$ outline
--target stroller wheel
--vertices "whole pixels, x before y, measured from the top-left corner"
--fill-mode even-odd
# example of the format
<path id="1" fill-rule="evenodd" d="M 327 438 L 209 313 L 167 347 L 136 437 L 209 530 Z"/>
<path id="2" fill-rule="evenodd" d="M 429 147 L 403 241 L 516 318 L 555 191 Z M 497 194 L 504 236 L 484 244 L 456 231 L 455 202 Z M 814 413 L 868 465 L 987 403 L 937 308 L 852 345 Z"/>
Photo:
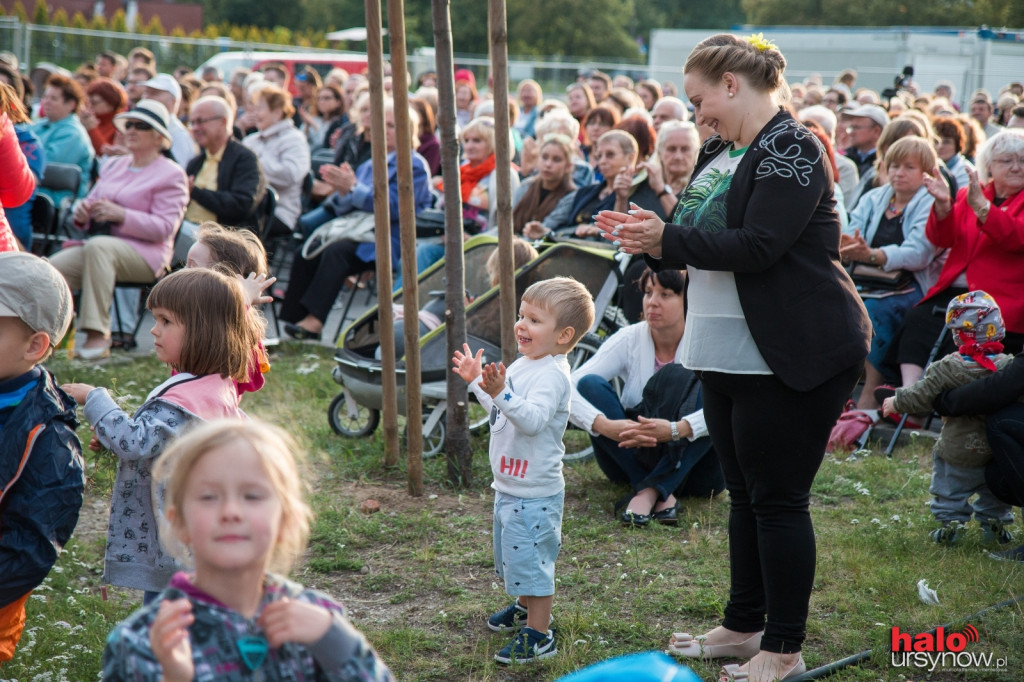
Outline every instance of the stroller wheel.
<path id="1" fill-rule="evenodd" d="M 443 414 L 434 427 L 430 432 L 423 435 L 423 441 L 422 445 L 423 451 L 422 455 L 424 459 L 432 458 L 442 452 L 445 441 L 446 431 L 444 415 Z M 408 438 L 408 423 L 403 432 L 403 447 L 407 448 Z M 429 417 L 429 413 L 424 412 L 423 419 L 425 423 Z"/>
<path id="2" fill-rule="evenodd" d="M 373 433 L 379 424 L 380 412 L 357 403 L 348 390 L 343 390 L 332 401 L 329 407 L 328 414 L 329 423 L 334 431 L 340 435 L 348 437 L 362 437 Z"/>

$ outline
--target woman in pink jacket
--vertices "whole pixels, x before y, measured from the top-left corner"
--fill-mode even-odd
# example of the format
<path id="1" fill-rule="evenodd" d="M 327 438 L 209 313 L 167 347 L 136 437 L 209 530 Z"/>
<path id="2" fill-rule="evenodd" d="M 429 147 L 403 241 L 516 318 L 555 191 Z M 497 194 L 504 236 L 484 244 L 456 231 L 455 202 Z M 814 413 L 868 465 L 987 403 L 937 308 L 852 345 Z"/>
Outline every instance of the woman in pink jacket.
<path id="1" fill-rule="evenodd" d="M 78 328 L 86 333 L 85 342 L 75 350 L 80 358 L 91 360 L 110 354 L 110 306 L 116 282 L 151 283 L 170 266 L 174 239 L 189 201 L 189 186 L 184 170 L 163 153 L 172 143 L 168 128 L 169 114 L 160 102 L 143 99 L 133 109 L 115 117 L 115 124 L 124 135 L 130 155 L 113 158 L 102 167 L 99 180 L 86 197 L 75 206 L 73 217 L 76 225 L 88 233 L 85 242 L 70 242 L 50 260 L 64 276 L 73 290 L 80 290 Z"/>

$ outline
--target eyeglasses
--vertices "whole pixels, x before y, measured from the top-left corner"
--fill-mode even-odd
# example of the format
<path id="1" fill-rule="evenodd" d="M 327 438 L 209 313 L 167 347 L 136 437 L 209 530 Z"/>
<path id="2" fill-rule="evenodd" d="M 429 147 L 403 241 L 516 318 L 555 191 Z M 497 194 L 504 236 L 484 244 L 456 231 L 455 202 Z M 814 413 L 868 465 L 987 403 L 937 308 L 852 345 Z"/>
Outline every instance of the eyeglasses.
<path id="1" fill-rule="evenodd" d="M 132 120 L 126 120 L 123 127 L 127 130 L 131 130 L 133 129 L 141 131 L 149 131 L 153 130 L 153 126 L 149 124 L 142 121 Z"/>
<path id="2" fill-rule="evenodd" d="M 200 118 L 195 118 L 190 120 L 189 123 L 190 127 L 194 128 L 199 127 L 207 123 L 212 121 L 224 119 L 226 117 L 220 116 L 212 116 L 214 117 Z"/>
<path id="3" fill-rule="evenodd" d="M 1010 156 L 1006 157 L 994 158 L 991 161 L 992 164 L 1007 166 L 1009 167 L 1014 165 L 1018 165 L 1024 167 L 1024 156 Z"/>

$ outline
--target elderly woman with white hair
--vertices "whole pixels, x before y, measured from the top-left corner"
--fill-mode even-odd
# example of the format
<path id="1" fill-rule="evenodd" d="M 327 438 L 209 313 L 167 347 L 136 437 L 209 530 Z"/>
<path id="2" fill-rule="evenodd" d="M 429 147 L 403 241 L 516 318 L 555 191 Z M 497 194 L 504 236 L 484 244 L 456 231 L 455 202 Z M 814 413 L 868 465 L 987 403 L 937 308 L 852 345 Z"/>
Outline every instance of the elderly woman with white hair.
<path id="1" fill-rule="evenodd" d="M 691 121 L 665 121 L 659 129 L 655 149 L 658 156 L 638 165 L 647 170 L 650 187 L 657 195 L 667 216 L 675 209 L 679 197 L 689 182 L 695 166 L 700 146 L 700 141 L 696 126 Z"/>
<path id="2" fill-rule="evenodd" d="M 891 346 L 887 361 L 899 364 L 903 385 L 915 383 L 921 376 L 929 353 L 944 324 L 944 316 L 933 314 L 933 308 L 937 306 L 944 310 L 951 299 L 970 290 L 985 290 L 1000 306 L 1006 328 L 1003 344 L 1007 353 L 1019 354 L 1024 344 L 1024 269 L 1021 264 L 1024 253 L 1024 130 L 1004 130 L 989 139 L 977 157 L 977 171 L 968 170 L 969 185 L 960 189 L 954 201 L 937 167 L 924 181 L 934 201 L 926 227 L 927 238 L 938 248 L 948 250 L 948 256 L 937 280 L 918 305 L 907 313 L 900 335 Z M 953 351 L 952 341 L 947 338 L 939 356 Z"/>
<path id="3" fill-rule="evenodd" d="M 161 103 L 143 98 L 132 110 L 115 116 L 114 124 L 123 134 L 129 154 L 113 158 L 103 165 L 99 179 L 85 198 L 76 203 L 73 213 L 75 225 L 87 232 L 85 241 L 67 242 L 64 249 L 50 258 L 52 264 L 63 274 L 72 290 L 80 290 L 78 329 L 85 332 L 85 342 L 75 350 L 79 357 L 92 361 L 110 353 L 110 306 L 116 282 L 151 283 L 169 267 L 173 250 L 173 242 L 189 201 L 188 181 L 183 169 L 164 154 L 172 145 L 168 125 L 169 113 Z"/>

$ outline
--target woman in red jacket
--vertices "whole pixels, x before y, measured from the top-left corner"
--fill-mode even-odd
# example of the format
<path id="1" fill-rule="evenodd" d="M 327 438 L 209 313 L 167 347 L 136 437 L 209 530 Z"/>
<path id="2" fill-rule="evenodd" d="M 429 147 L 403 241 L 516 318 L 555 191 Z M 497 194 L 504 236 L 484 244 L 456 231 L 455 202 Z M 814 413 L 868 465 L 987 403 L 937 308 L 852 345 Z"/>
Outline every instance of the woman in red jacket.
<path id="1" fill-rule="evenodd" d="M 3 206 L 14 207 L 25 203 L 31 196 L 35 188 L 35 179 L 21 150 L 13 124 L 28 122 L 29 118 L 15 90 L 8 85 L 0 83 L 0 252 L 9 251 L 18 251 L 19 247 L 9 225 L 3 210 Z"/>
<path id="2" fill-rule="evenodd" d="M 983 290 L 993 296 L 1001 308 L 1007 332 L 1003 342 L 1007 353 L 1019 354 L 1024 344 L 1024 270 L 1021 266 L 1024 248 L 1024 130 L 1007 129 L 990 138 L 978 156 L 977 171 L 968 169 L 968 186 L 960 190 L 954 203 L 937 167 L 924 182 L 935 199 L 926 228 L 926 236 L 938 248 L 948 249 L 948 255 L 938 280 L 905 318 L 902 330 L 891 346 L 887 362 L 898 362 L 903 385 L 910 385 L 921 377 L 930 351 L 944 326 L 944 315 L 932 313 L 936 305 L 944 311 L 950 299 L 971 290 Z M 948 338 L 936 358 L 954 351 L 952 339 Z"/>

